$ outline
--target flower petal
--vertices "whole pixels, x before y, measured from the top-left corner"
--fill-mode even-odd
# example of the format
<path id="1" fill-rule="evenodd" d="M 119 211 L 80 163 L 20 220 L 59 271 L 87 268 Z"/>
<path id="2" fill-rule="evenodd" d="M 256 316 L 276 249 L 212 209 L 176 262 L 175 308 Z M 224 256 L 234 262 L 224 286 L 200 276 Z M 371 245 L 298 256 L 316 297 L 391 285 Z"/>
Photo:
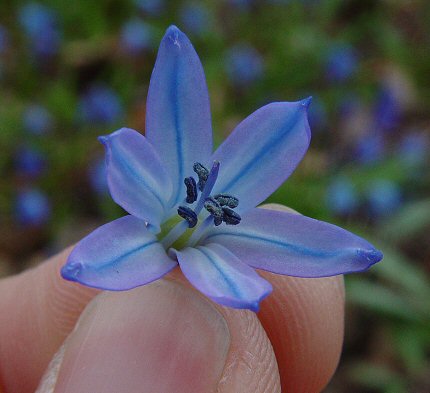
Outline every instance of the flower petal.
<path id="1" fill-rule="evenodd" d="M 127 290 L 153 281 L 163 276 L 177 265 L 176 261 L 169 258 L 155 236 L 148 231 L 144 221 L 131 216 L 125 216 L 100 227 L 79 242 L 73 250 L 61 271 L 62 276 L 66 279 L 97 288 L 111 290 Z"/>
<path id="2" fill-rule="evenodd" d="M 310 140 L 310 131 L 307 116 L 307 108 L 311 99 L 307 99 L 299 102 L 279 102 L 269 104 L 259 109 L 241 122 L 214 154 L 213 159 L 220 162 L 220 173 L 213 193 L 227 193 L 239 198 L 240 202 L 237 210 L 242 212 L 257 205 L 263 201 L 279 187 L 293 171 L 303 157 L 308 147 Z"/>
<path id="3" fill-rule="evenodd" d="M 173 207 L 184 200 L 185 195 L 184 178 L 193 175 L 193 164 L 198 161 L 207 166 L 212 150 L 212 136 L 209 98 L 202 65 L 189 39 L 176 26 L 170 26 L 161 43 L 150 83 L 147 102 L 146 125 L 146 136 L 163 160 L 173 181 L 173 195 L 169 206 Z"/>
<path id="4" fill-rule="evenodd" d="M 145 137 L 136 131 L 129 129 L 123 128 L 111 134 L 100 138 L 106 149 L 106 158 L 109 189 L 113 199 L 129 213 L 148 222 L 157 229 L 166 212 L 167 206 L 172 190 L 171 181 L 164 168 L 157 153 Z"/>
<path id="5" fill-rule="evenodd" d="M 301 215 L 265 209 L 253 209 L 244 215 L 240 224 L 233 227 L 222 226 L 211 228 L 200 242 L 202 244 L 216 242 L 227 248 L 241 260 L 253 267 L 285 275 L 304 277 L 322 277 L 354 272 L 363 271 L 382 259 L 382 253 L 365 240 L 341 228 L 331 224 L 315 220 Z"/>
<path id="6" fill-rule="evenodd" d="M 269 294 L 272 290 L 270 283 L 263 279 L 251 268 L 242 262 L 235 256 L 225 248 L 217 244 L 209 244 L 205 247 L 189 248 L 180 251 L 172 250 L 176 255 L 182 271 L 187 278 L 197 289 L 216 302 L 223 305 L 236 308 L 248 308 L 254 311 L 258 311 L 260 301 Z"/>

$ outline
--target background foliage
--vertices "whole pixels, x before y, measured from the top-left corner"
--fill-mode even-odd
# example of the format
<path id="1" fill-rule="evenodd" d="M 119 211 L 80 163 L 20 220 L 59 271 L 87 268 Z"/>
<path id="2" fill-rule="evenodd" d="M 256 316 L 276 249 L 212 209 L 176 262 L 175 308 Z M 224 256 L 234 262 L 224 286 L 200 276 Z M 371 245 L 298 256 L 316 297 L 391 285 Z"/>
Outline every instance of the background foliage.
<path id="1" fill-rule="evenodd" d="M 424 0 L 326 0 L 255 0 L 189 1 L 143 0 L 53 1 L 31 2 L 4 0 L 0 8 L 0 276 L 15 273 L 74 242 L 101 223 L 124 214 L 111 200 L 106 189 L 102 146 L 95 139 L 124 125 L 144 131 L 146 94 L 157 47 L 167 25 L 174 23 L 189 35 L 201 57 L 209 85 L 216 141 L 222 140 L 241 119 L 265 103 L 277 100 L 297 100 L 311 94 L 314 98 L 309 114 L 314 138 L 309 153 L 289 181 L 270 198 L 313 217 L 339 224 L 372 240 L 385 254 L 385 260 L 365 274 L 346 277 L 348 303 L 345 349 L 339 370 L 326 392 L 430 392 L 430 238 L 429 112 L 430 94 L 430 3 Z"/>

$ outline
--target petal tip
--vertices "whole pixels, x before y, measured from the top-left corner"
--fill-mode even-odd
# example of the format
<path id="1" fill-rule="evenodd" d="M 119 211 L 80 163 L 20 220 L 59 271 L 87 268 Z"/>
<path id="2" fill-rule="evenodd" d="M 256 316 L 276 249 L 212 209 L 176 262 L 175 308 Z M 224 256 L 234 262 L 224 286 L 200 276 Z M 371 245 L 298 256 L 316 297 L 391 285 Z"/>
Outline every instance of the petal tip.
<path id="1" fill-rule="evenodd" d="M 71 281 L 78 281 L 78 276 L 82 269 L 82 265 L 79 263 L 72 262 L 68 262 L 62 267 L 61 272 L 61 276 L 65 279 Z"/>
<path id="2" fill-rule="evenodd" d="M 175 46 L 177 46 L 180 50 L 181 46 L 182 36 L 184 36 L 184 34 L 177 26 L 173 25 L 170 25 L 166 31 L 163 41 L 171 43 Z"/>
<path id="3" fill-rule="evenodd" d="M 312 96 L 310 96 L 300 101 L 300 104 L 307 110 L 309 107 L 312 101 Z"/>
<path id="4" fill-rule="evenodd" d="M 108 136 L 100 136 L 97 138 L 99 142 L 103 144 L 105 146 L 107 145 L 109 138 Z"/>
<path id="5" fill-rule="evenodd" d="M 260 305 L 261 301 L 262 301 L 272 293 L 273 289 L 272 285 L 267 281 L 265 281 L 264 286 L 264 290 L 263 292 L 258 299 L 254 302 L 249 304 L 248 307 L 250 310 L 256 313 L 259 312 L 260 308 Z"/>
<path id="6" fill-rule="evenodd" d="M 167 29 L 165 35 L 168 36 L 174 34 L 172 35 L 177 35 L 177 34 L 181 33 L 181 31 L 177 26 L 172 24 Z"/>
<path id="7" fill-rule="evenodd" d="M 374 249 L 369 250 L 365 250 L 359 249 L 361 250 L 357 250 L 357 254 L 362 258 L 366 258 L 365 259 L 368 263 L 368 264 L 367 268 L 373 265 L 382 260 L 383 256 L 383 254 L 380 250 Z"/>

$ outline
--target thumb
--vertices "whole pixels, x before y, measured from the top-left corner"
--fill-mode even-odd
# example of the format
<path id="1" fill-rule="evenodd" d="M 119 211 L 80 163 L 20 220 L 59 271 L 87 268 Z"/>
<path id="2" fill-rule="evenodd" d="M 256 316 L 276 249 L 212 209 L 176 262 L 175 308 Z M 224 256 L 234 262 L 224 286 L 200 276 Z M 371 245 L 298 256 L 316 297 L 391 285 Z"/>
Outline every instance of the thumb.
<path id="1" fill-rule="evenodd" d="M 105 292 L 95 297 L 86 308 L 77 325 L 52 363 L 38 391 L 43 392 L 89 392 L 178 392 L 195 393 L 222 391 L 229 392 L 232 385 L 232 371 L 238 384 L 246 387 L 255 376 L 237 366 L 237 361 L 247 353 L 257 352 L 248 365 L 257 372 L 275 374 L 270 378 L 279 384 L 279 378 L 270 344 L 261 326 L 253 313 L 245 311 L 234 314 L 216 306 L 193 290 L 179 283 L 168 280 L 160 280 L 149 285 L 129 291 L 117 293 Z M 241 330 L 249 329 L 250 324 L 245 322 L 254 319 L 251 331 L 259 337 L 260 347 Z M 264 357 L 260 353 L 263 343 L 266 348 Z M 229 388 L 225 389 L 224 380 L 228 380 Z"/>

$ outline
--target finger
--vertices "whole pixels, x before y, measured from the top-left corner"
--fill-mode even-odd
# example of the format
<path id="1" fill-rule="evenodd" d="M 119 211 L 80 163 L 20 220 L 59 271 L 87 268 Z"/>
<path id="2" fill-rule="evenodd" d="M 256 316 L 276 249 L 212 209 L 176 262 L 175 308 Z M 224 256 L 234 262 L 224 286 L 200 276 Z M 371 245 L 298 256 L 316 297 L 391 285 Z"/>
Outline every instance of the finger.
<path id="1" fill-rule="evenodd" d="M 5 392 L 25 392 L 34 391 L 42 374 L 53 355 L 73 328 L 82 310 L 88 302 L 98 291 L 68 282 L 61 278 L 59 272 L 60 267 L 64 264 L 71 249 L 68 249 L 35 268 L 16 276 L 0 280 L 0 386 L 4 386 Z"/>
<path id="2" fill-rule="evenodd" d="M 262 304 L 261 310 L 258 316 L 268 335 L 273 346 L 276 356 L 281 379 L 282 391 L 291 392 L 320 392 L 331 378 L 337 366 L 342 348 L 344 323 L 344 293 L 343 276 L 313 279 L 298 278 L 278 275 L 265 272 L 260 272 L 263 277 L 270 281 L 273 287 L 273 292 Z M 274 204 L 263 206 L 266 208 L 293 211 L 283 206 Z"/>
<path id="3" fill-rule="evenodd" d="M 249 311 L 230 310 L 217 306 L 194 290 L 178 282 L 169 280 L 160 280 L 155 283 L 126 292 L 101 294 L 91 301 L 79 320 L 77 327 L 65 342 L 65 346 L 44 379 L 39 392 L 48 391 L 48 385 L 55 386 L 55 392 L 116 392 L 199 392 L 241 393 L 250 392 L 280 392 L 279 381 L 275 358 L 270 343 L 255 314 Z"/>
<path id="4" fill-rule="evenodd" d="M 337 366 L 342 348 L 344 320 L 344 289 L 342 277 L 337 277 L 309 279 L 281 276 L 268 273 L 262 273 L 263 277 L 270 281 L 274 289 L 273 293 L 263 304 L 259 317 L 273 346 L 276 356 L 281 379 L 282 391 L 291 392 L 320 392 L 326 385 L 331 378 Z"/>

